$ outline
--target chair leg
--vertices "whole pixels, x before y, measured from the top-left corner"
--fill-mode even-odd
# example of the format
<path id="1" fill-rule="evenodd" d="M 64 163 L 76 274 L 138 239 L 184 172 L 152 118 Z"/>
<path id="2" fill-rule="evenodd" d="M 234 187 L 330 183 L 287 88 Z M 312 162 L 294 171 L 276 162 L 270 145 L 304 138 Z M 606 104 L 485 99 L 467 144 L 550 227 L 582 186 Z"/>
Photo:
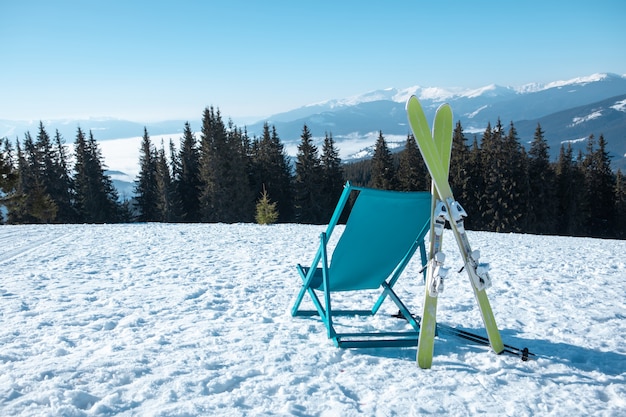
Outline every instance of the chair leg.
<path id="1" fill-rule="evenodd" d="M 334 338 L 336 335 L 333 325 L 332 318 L 332 312 L 330 292 L 330 286 L 326 246 L 327 248 L 327 236 L 325 232 L 320 235 L 321 243 L 323 284 L 325 307 L 326 307 L 325 312 L 326 312 L 325 319 L 327 330 L 328 338 Z"/>
<path id="2" fill-rule="evenodd" d="M 386 282 L 382 284 L 384 291 L 391 300 L 396 304 L 399 309 L 401 313 L 407 320 L 412 327 L 417 331 L 419 331 L 420 327 L 416 320 L 412 315 L 408 309 L 393 290 Z"/>

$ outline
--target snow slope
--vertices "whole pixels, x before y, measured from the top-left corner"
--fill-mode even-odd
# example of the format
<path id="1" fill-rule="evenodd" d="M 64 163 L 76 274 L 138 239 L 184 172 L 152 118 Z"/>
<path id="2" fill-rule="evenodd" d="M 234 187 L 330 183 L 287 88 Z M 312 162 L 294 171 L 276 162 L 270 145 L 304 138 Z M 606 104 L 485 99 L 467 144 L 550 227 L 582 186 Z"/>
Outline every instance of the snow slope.
<path id="1" fill-rule="evenodd" d="M 626 245 L 625 241 L 469 232 L 473 247 L 481 249 L 482 259 L 491 263 L 494 286 L 488 293 L 505 343 L 529 348 L 538 358 L 524 363 L 514 356 L 495 355 L 487 349 L 449 335 L 437 338 L 432 370 L 420 370 L 415 363 L 415 348 L 341 350 L 331 345 L 318 318 L 292 318 L 289 311 L 301 283 L 294 265 L 311 261 L 323 227 L 300 225 L 205 224 L 199 225 L 136 224 L 110 225 L 0 226 L 0 416 L 389 416 L 447 415 L 538 416 L 626 416 Z M 466 275 L 451 272 L 439 302 L 440 322 L 483 333 Z M 418 273 L 419 255 L 409 266 L 396 287 L 401 298 L 419 315 L 424 288 Z M 363 330 L 378 325 L 402 330 L 407 324 L 392 317 L 393 303 L 387 303 L 378 317 L 352 323 Z M 454 272 L 461 267 L 452 236 L 446 232 L 443 245 Z M 347 293 L 336 302 L 347 306 L 362 307 L 356 294 Z"/>

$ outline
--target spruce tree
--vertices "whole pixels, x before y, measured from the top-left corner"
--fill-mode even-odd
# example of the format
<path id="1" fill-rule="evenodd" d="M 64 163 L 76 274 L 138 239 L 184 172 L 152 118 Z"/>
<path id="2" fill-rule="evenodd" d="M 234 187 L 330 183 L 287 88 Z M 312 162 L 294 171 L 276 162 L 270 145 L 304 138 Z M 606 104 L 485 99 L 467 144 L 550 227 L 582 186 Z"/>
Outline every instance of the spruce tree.
<path id="1" fill-rule="evenodd" d="M 250 141 L 246 132 L 234 125 L 231 119 L 229 121 L 227 133 L 229 148 L 232 152 L 231 157 L 231 164 L 227 175 L 228 187 L 230 193 L 228 210 L 229 216 L 225 221 L 232 223 L 237 222 L 250 222 L 254 221 L 255 209 L 255 195 L 252 190 L 250 183 L 249 173 L 251 162 L 250 151 Z"/>
<path id="2" fill-rule="evenodd" d="M 317 147 L 313 144 L 312 135 L 306 124 L 303 128 L 296 158 L 295 179 L 294 185 L 295 213 L 295 218 L 298 223 L 305 223 L 320 224 L 328 219 L 322 219 L 324 213 L 323 206 L 323 201 L 320 190 L 320 186 L 322 179 L 321 165 Z"/>
<path id="3" fill-rule="evenodd" d="M 424 191 L 429 190 L 430 178 L 416 142 L 415 138 L 412 134 L 408 134 L 403 151 L 399 154 L 399 164 L 397 173 L 398 189 L 402 191 Z"/>
<path id="4" fill-rule="evenodd" d="M 7 193 L 14 188 L 14 183 L 16 174 L 15 169 L 14 153 L 13 146 L 10 140 L 5 137 L 0 142 L 2 149 L 0 153 L 0 189 L 5 193 Z"/>
<path id="5" fill-rule="evenodd" d="M 90 172 L 91 168 L 90 155 L 88 151 L 86 138 L 82 129 L 78 127 L 74 146 L 75 154 L 74 172 L 73 181 L 76 195 L 75 204 L 75 208 L 77 212 L 79 222 L 88 222 L 92 218 L 89 205 L 93 194 L 93 184 L 92 176 Z"/>
<path id="6" fill-rule="evenodd" d="M 51 139 L 42 122 L 40 120 L 38 134 L 35 143 L 33 144 L 31 157 L 33 165 L 33 169 L 35 170 L 35 175 L 42 184 L 47 193 L 49 194 L 56 180 L 53 166 L 56 158 L 54 153 Z"/>
<path id="7" fill-rule="evenodd" d="M 383 190 L 393 190 L 397 188 L 396 182 L 395 169 L 392 156 L 382 132 L 383 131 L 379 131 L 379 135 L 376 142 L 374 154 L 372 158 L 372 187 Z"/>
<path id="8" fill-rule="evenodd" d="M 228 223 L 252 221 L 254 215 L 252 207 L 254 202 L 249 184 L 247 150 L 243 145 L 245 139 L 242 132 L 230 123 L 227 131 L 219 111 L 212 107 L 205 109 L 203 116 L 201 138 L 200 177 L 202 184 L 200 199 L 202 220 L 210 222 L 223 222 Z"/>
<path id="9" fill-rule="evenodd" d="M 75 161 L 73 181 L 75 185 L 76 197 L 76 207 L 80 222 L 93 223 L 105 223 L 118 222 L 120 218 L 120 206 L 117 193 L 109 176 L 105 174 L 105 167 L 101 152 L 91 131 L 89 133 L 89 139 L 85 138 L 84 132 L 79 126 L 75 143 Z"/>
<path id="10" fill-rule="evenodd" d="M 552 234 L 556 232 L 556 178 L 554 170 L 550 163 L 549 156 L 549 147 L 540 125 L 538 123 L 530 148 L 528 156 L 528 175 L 527 175 L 529 191 L 528 199 L 527 226 L 526 231 L 530 233 L 541 234 Z"/>
<path id="11" fill-rule="evenodd" d="M 28 151 L 23 151 L 19 140 L 17 142 L 17 163 L 13 185 L 8 194 L 4 196 L 3 200 L 7 209 L 7 221 L 12 224 L 33 223 L 47 223 L 53 221 L 56 214 L 54 204 L 45 192 L 37 171 L 37 163 L 34 143 L 29 132 L 26 132 L 25 139 L 25 148 Z"/>
<path id="12" fill-rule="evenodd" d="M 556 183 L 556 233 L 560 235 L 571 236 L 579 235 L 581 232 L 581 226 L 584 222 L 584 212 L 583 205 L 586 200 L 585 194 L 584 177 L 579 165 L 574 161 L 572 148 L 569 142 L 566 147 L 561 145 L 559 156 L 555 167 Z"/>
<path id="13" fill-rule="evenodd" d="M 271 201 L 268 193 L 266 189 L 263 189 L 261 196 L 256 205 L 256 212 L 255 219 L 258 224 L 265 225 L 271 224 L 275 223 L 278 219 L 279 215 L 277 208 L 277 203 Z"/>
<path id="14" fill-rule="evenodd" d="M 475 230 L 485 230 L 485 222 L 481 212 L 483 206 L 481 205 L 484 199 L 485 185 L 485 177 L 483 172 L 482 157 L 482 153 L 479 147 L 477 138 L 475 134 L 465 165 L 464 179 L 459 179 L 462 185 L 461 193 L 459 199 L 463 206 L 470 215 L 465 220 L 465 228 Z M 451 174 L 454 175 L 455 170 L 451 164 Z"/>
<path id="15" fill-rule="evenodd" d="M 527 204 L 529 193 L 528 177 L 527 156 L 525 150 L 521 145 L 513 122 L 510 122 L 508 133 L 503 139 L 503 166 L 506 170 L 502 174 L 502 182 L 504 202 L 503 206 L 504 210 L 502 217 L 504 225 L 500 231 L 509 232 L 519 232 L 523 231 L 524 225 L 524 217 L 527 212 Z"/>
<path id="16" fill-rule="evenodd" d="M 178 179 L 180 175 L 180 163 L 178 151 L 172 139 L 170 137 L 168 148 L 169 153 L 168 168 L 170 174 L 171 206 L 171 222 L 180 222 L 182 219 L 182 203 L 178 187 Z"/>
<path id="17" fill-rule="evenodd" d="M 170 165 L 167 159 L 163 142 L 156 154 L 156 180 L 157 196 L 156 207 L 159 221 L 164 222 L 172 222 L 176 221 L 176 196 L 174 184 L 172 180 L 172 174 L 170 171 Z"/>
<path id="18" fill-rule="evenodd" d="M 344 178 L 346 181 L 350 181 L 353 185 L 367 187 L 371 187 L 371 181 L 372 163 L 371 159 L 366 159 L 360 161 L 344 164 Z"/>
<path id="19" fill-rule="evenodd" d="M 19 176 L 15 160 L 14 150 L 11 141 L 7 138 L 2 138 L 2 144 L 3 148 L 0 154 L 0 202 L 8 207 L 12 198 L 14 197 Z M 0 215 L 2 223 L 9 220 L 10 211 L 6 215 L 2 214 Z"/>
<path id="20" fill-rule="evenodd" d="M 323 201 L 323 212 L 320 218 L 330 220 L 343 189 L 344 181 L 344 176 L 342 164 L 338 149 L 335 147 L 335 143 L 331 133 L 326 133 L 322 149 L 321 160 L 322 179 L 321 190 Z"/>
<path id="21" fill-rule="evenodd" d="M 139 159 L 140 170 L 135 183 L 134 194 L 135 192 L 135 206 L 138 211 L 137 220 L 141 222 L 154 222 L 162 220 L 158 208 L 159 193 L 157 181 L 157 154 L 146 128 L 145 127 L 140 150 L 140 161 Z"/>
<path id="22" fill-rule="evenodd" d="M 200 179 L 202 184 L 200 194 L 200 210 L 202 221 L 217 222 L 222 218 L 221 205 L 221 200 L 225 199 L 226 193 L 220 180 L 225 176 L 224 158 L 227 140 L 225 127 L 221 118 L 213 107 L 206 107 L 203 113 L 200 144 Z"/>
<path id="23" fill-rule="evenodd" d="M 483 137 L 481 148 L 481 162 L 485 180 L 484 195 L 480 203 L 482 217 L 486 230 L 498 232 L 520 232 L 522 227 L 522 217 L 525 211 L 524 202 L 528 192 L 525 186 L 526 172 L 525 153 L 520 145 L 516 130 L 512 123 L 506 136 L 501 123 L 499 119 L 493 130 L 488 126 Z"/>
<path id="24" fill-rule="evenodd" d="M 615 178 L 610 166 L 610 158 L 606 148 L 606 142 L 602 134 L 599 136 L 596 150 L 594 146 L 595 142 L 594 135 L 590 135 L 588 139 L 587 151 L 582 165 L 584 171 L 587 200 L 586 223 L 586 235 L 596 237 L 608 237 L 612 236 L 613 232 L 615 213 Z"/>
<path id="25" fill-rule="evenodd" d="M 5 193 L 2 200 L 7 208 L 7 223 L 12 224 L 17 224 L 22 222 L 26 214 L 25 209 L 24 174 L 26 163 L 19 140 L 16 140 L 16 157 L 15 166 L 13 170 L 14 174 L 13 180 L 5 184 L 3 190 Z"/>
<path id="26" fill-rule="evenodd" d="M 293 177 L 288 156 L 274 126 L 264 123 L 262 137 L 254 139 L 251 150 L 252 162 L 250 170 L 250 179 L 255 195 L 259 195 L 265 188 L 277 205 L 277 210 L 280 214 L 279 221 L 284 222 L 294 221 Z"/>
<path id="27" fill-rule="evenodd" d="M 185 125 L 177 159 L 172 158 L 174 166 L 174 180 L 176 192 L 176 198 L 180 205 L 180 219 L 184 222 L 197 222 L 201 220 L 200 207 L 200 194 L 202 185 L 200 177 L 200 152 L 198 148 L 198 143 L 188 121 Z"/>
<path id="28" fill-rule="evenodd" d="M 615 210 L 616 214 L 615 221 L 615 237 L 622 239 L 626 239 L 626 181 L 620 169 L 619 168 L 616 175 L 615 192 Z"/>
<path id="29" fill-rule="evenodd" d="M 500 174 L 503 170 L 504 161 L 502 155 L 503 130 L 499 118 L 496 126 L 492 129 L 490 122 L 482 136 L 480 148 L 481 160 L 481 169 L 484 179 L 484 189 L 479 201 L 481 215 L 484 229 L 490 231 L 496 231 L 501 230 L 503 225 L 502 221 L 503 209 L 502 205 L 503 199 L 502 195 L 503 191 Z"/>
<path id="30" fill-rule="evenodd" d="M 64 223 L 72 223 L 76 221 L 77 215 L 74 206 L 75 195 L 74 190 L 74 185 L 71 176 L 67 151 L 62 135 L 56 129 L 54 143 L 55 150 L 51 176 L 53 180 L 51 187 L 51 194 L 58 208 L 57 221 Z"/>
<path id="31" fill-rule="evenodd" d="M 471 180 L 469 169 L 469 156 L 470 150 L 466 143 L 466 140 L 461 123 L 462 122 L 458 121 L 453 132 L 451 153 L 450 158 L 450 166 L 449 179 L 451 188 L 457 197 L 462 203 L 468 200 L 467 190 L 468 185 Z"/>

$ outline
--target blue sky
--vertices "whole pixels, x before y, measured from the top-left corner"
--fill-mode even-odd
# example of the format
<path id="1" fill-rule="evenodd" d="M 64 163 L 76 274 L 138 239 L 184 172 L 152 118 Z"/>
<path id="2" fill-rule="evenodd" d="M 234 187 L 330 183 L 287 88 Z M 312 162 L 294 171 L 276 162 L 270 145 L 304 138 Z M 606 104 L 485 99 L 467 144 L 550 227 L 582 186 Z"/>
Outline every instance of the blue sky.
<path id="1" fill-rule="evenodd" d="M 27 120 L 98 117 L 106 116 L 144 122 L 169 119 L 199 119 L 205 106 L 218 106 L 224 116 L 243 121 L 248 116 L 266 116 L 328 99 L 342 98 L 388 87 L 480 87 L 491 84 L 518 86 L 533 82 L 549 82 L 604 72 L 626 74 L 626 4 L 623 0 L 569 1 L 406 1 L 318 0 L 314 1 L 230 0 L 217 1 L 63 0 L 0 0 L 0 119 Z"/>

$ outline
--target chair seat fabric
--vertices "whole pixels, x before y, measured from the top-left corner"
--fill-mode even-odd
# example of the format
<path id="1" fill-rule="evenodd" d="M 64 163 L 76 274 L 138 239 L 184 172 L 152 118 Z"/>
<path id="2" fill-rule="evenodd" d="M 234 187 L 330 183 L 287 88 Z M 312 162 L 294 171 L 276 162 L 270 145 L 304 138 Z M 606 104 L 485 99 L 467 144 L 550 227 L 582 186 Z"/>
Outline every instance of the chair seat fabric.
<path id="1" fill-rule="evenodd" d="M 430 219 L 431 193 L 410 193 L 386 191 L 370 189 L 362 189 L 359 194 L 350 214 L 344 230 L 332 254 L 329 270 L 330 271 L 330 291 L 347 291 L 379 288 L 382 282 L 389 277 L 417 240 Z"/>

